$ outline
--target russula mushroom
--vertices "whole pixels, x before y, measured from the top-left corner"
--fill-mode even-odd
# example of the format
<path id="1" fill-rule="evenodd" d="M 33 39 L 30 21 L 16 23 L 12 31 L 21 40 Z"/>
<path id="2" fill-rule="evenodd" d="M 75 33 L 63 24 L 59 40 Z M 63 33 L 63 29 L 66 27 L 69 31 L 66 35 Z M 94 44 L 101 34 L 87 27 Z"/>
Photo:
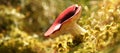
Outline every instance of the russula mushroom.
<path id="1" fill-rule="evenodd" d="M 77 20 L 78 20 L 81 14 L 82 9 L 80 5 L 79 7 L 76 3 L 75 5 L 73 5 L 64 10 L 56 19 L 50 28 L 49 28 L 47 32 L 45 32 L 44 36 L 47 37 L 52 37 L 52 38 L 57 36 L 61 34 L 67 33 L 71 33 L 73 35 L 77 35 L 83 33 L 85 33 L 87 31 L 81 27 L 77 24 Z"/>

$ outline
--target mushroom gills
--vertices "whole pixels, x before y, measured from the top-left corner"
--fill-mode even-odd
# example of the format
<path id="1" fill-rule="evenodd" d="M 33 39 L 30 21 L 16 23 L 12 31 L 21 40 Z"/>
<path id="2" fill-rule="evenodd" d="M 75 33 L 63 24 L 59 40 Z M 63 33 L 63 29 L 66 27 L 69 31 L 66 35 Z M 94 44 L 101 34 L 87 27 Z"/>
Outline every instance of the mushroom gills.
<path id="1" fill-rule="evenodd" d="M 60 20 L 60 23 L 62 23 L 68 19 L 73 17 L 72 16 L 76 13 L 77 8 L 78 9 L 77 5 L 74 10 L 74 11 L 71 11 L 69 12 L 65 15 L 64 15 L 63 19 Z"/>

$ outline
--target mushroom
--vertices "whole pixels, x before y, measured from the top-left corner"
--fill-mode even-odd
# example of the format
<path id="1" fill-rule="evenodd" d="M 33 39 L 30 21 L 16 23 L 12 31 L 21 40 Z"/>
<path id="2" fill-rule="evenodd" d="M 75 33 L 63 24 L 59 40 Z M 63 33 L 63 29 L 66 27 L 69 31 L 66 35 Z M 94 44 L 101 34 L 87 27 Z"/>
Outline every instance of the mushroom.
<path id="1" fill-rule="evenodd" d="M 85 29 L 81 27 L 77 24 L 77 20 L 78 20 L 81 14 L 82 9 L 80 5 L 79 7 L 76 3 L 75 5 L 73 5 L 64 10 L 56 19 L 52 25 L 48 30 L 49 31 L 45 32 L 44 36 L 46 37 L 50 37 L 53 38 L 58 36 L 59 35 L 66 33 L 71 33 L 73 35 L 78 35 L 82 33 L 85 33 L 87 31 Z"/>

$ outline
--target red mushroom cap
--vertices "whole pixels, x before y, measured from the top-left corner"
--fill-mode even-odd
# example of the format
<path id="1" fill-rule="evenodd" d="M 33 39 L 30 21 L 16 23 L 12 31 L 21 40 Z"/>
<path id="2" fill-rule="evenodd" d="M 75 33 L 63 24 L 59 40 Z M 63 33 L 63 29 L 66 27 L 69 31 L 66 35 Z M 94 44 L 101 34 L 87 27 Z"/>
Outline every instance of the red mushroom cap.
<path id="1" fill-rule="evenodd" d="M 56 19 L 52 25 L 48 30 L 49 31 L 45 32 L 44 36 L 48 36 L 47 37 L 55 32 L 59 30 L 64 22 L 67 22 L 68 19 L 69 21 L 72 17 L 73 16 L 79 13 L 79 12 L 81 8 L 82 7 L 77 5 L 73 5 L 69 7 L 62 12 Z"/>

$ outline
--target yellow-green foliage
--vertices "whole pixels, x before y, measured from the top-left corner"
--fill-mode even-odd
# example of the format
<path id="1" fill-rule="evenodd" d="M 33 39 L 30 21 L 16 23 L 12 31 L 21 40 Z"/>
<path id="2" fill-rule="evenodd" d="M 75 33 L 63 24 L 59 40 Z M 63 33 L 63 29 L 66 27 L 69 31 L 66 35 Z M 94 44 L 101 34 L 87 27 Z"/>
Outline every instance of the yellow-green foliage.
<path id="1" fill-rule="evenodd" d="M 49 0 L 36 0 L 30 1 L 32 0 L 25 0 L 27 1 L 22 0 L 18 1 L 10 0 L 6 2 L 6 0 L 1 0 L 0 3 L 0 53 L 119 53 L 120 49 L 120 20 L 120 1 L 118 0 L 108 0 L 94 1 L 86 0 L 80 1 L 82 0 L 74 1 L 54 0 L 47 1 Z M 82 9 L 82 14 L 80 18 L 77 23 L 82 27 L 86 29 L 87 31 L 87 33 L 78 35 L 79 36 L 74 36 L 69 33 L 67 34 L 62 34 L 59 36 L 53 39 L 48 38 L 44 38 L 43 34 L 53 21 L 60 12 L 68 6 L 72 4 L 77 4 L 82 5 L 83 11 Z"/>

